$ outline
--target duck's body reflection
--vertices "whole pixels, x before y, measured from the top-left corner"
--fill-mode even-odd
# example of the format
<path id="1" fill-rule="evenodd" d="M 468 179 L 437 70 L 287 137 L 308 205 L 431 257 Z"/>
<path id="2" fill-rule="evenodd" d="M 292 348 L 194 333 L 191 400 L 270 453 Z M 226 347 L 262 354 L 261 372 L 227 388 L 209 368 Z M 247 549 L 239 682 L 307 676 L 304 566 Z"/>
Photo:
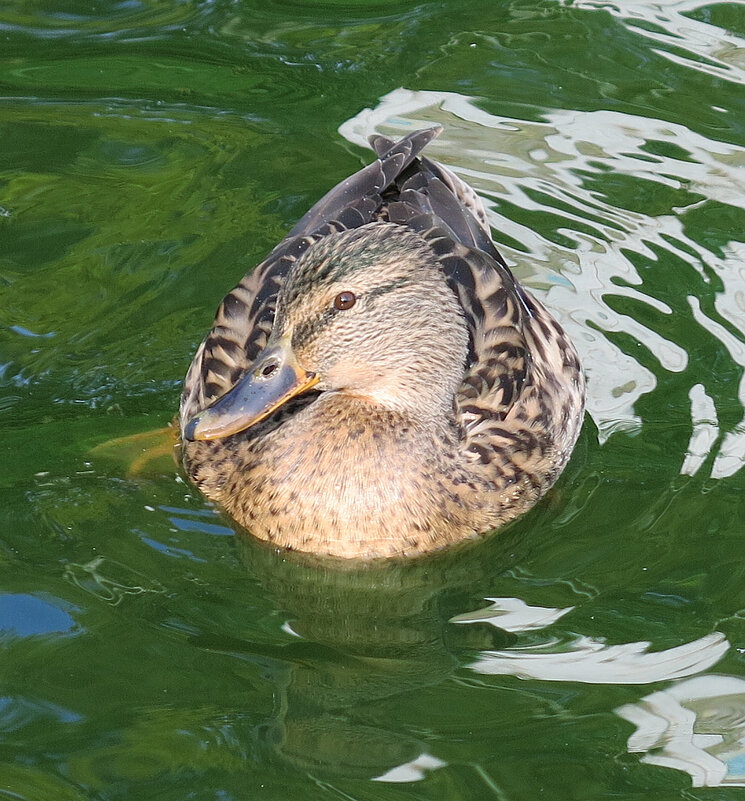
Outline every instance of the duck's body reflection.
<path id="1" fill-rule="evenodd" d="M 487 555 L 482 547 L 467 546 L 422 562 L 390 564 L 355 569 L 273 550 L 248 538 L 237 538 L 242 558 L 264 587 L 265 593 L 286 618 L 283 629 L 295 638 L 283 646 L 257 646 L 221 638 L 198 637 L 198 644 L 211 650 L 228 651 L 260 665 L 275 687 L 272 717 L 255 728 L 260 758 L 284 760 L 315 774 L 401 781 L 421 778 L 427 770 L 446 764 L 430 752 L 426 739 L 412 736 L 396 715 L 399 699 L 407 699 L 415 692 L 448 680 L 465 660 L 457 656 L 485 648 L 505 647 L 515 636 L 488 626 L 452 626 L 447 620 L 482 596 L 493 555 Z M 503 565 L 512 538 L 508 535 L 495 544 L 502 552 Z"/>

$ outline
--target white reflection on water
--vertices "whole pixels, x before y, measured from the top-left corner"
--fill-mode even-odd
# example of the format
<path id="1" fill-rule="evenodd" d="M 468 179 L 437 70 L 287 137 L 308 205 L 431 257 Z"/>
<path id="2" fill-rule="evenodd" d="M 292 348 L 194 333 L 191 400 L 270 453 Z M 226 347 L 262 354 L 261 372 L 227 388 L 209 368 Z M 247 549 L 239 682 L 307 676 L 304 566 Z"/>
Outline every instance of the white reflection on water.
<path id="1" fill-rule="evenodd" d="M 494 675 L 514 675 L 521 678 L 551 681 L 571 681 L 593 684 L 644 684 L 681 678 L 706 670 L 722 658 L 729 648 L 729 643 L 723 634 L 715 632 L 691 642 L 661 651 L 647 653 L 650 642 L 636 642 L 608 646 L 603 639 L 580 636 L 567 643 L 554 639 L 538 644 L 498 651 L 483 651 L 470 667 L 475 672 Z M 513 633 L 537 630 L 551 625 L 573 609 L 529 606 L 517 598 L 488 598 L 493 603 L 487 608 L 453 617 L 450 622 L 461 623 L 475 623 L 484 622 Z"/>
<path id="2" fill-rule="evenodd" d="M 554 638 L 540 644 L 495 651 L 481 651 L 469 669 L 487 675 L 513 675 L 520 678 L 547 681 L 567 681 L 591 684 L 627 685 L 674 681 L 671 686 L 616 709 L 616 714 L 638 727 L 626 743 L 630 753 L 644 753 L 641 762 L 685 771 L 691 775 L 694 786 L 745 786 L 745 680 L 713 674 L 687 678 L 710 668 L 723 657 L 730 647 L 723 634 L 714 632 L 691 642 L 657 652 L 648 653 L 649 642 L 641 642 L 607 645 L 602 639 L 580 636 L 569 642 Z M 551 625 L 573 609 L 529 606 L 517 598 L 490 598 L 490 607 L 451 618 L 454 623 L 487 623 L 511 632 L 532 631 Z"/>
<path id="3" fill-rule="evenodd" d="M 421 780 L 425 778 L 427 772 L 446 766 L 447 763 L 427 753 L 423 753 L 415 759 L 403 764 L 397 766 L 389 770 L 385 773 L 371 780 L 392 783 L 403 783 Z"/>
<path id="4" fill-rule="evenodd" d="M 712 478 L 725 478 L 737 472 L 745 462 L 745 416 L 741 421 L 725 435 L 712 467 L 711 474 Z M 689 298 L 694 318 L 725 345 L 733 361 L 745 368 L 745 343 L 717 322 L 706 316 L 697 298 Z M 741 399 L 745 398 L 745 372 L 741 376 L 738 395 Z M 738 289 L 740 306 L 745 307 L 745 301 L 743 297 L 743 286 Z M 745 262 L 745 247 L 740 255 L 739 264 Z M 739 311 L 742 316 L 744 308 Z M 740 325 L 744 322 L 741 316 Z M 734 313 L 739 313 L 735 308 Z M 741 271 L 741 277 L 745 272 Z"/>
<path id="5" fill-rule="evenodd" d="M 682 474 L 691 476 L 695 474 L 706 460 L 719 435 L 718 419 L 714 402 L 706 392 L 702 384 L 695 384 L 689 392 L 693 430 L 681 471 Z"/>
<path id="6" fill-rule="evenodd" d="M 650 642 L 636 642 L 609 646 L 603 639 L 581 636 L 569 643 L 549 642 L 536 646 L 499 651 L 483 651 L 471 667 L 473 671 L 483 674 L 514 675 L 520 678 L 550 681 L 571 681 L 590 684 L 646 684 L 689 676 L 707 669 L 721 659 L 730 647 L 723 634 L 715 632 L 697 640 L 662 651 L 648 652 Z"/>
<path id="7" fill-rule="evenodd" d="M 616 430 L 637 430 L 641 422 L 633 407 L 640 396 L 656 388 L 655 374 L 604 336 L 605 332 L 623 332 L 648 348 L 664 371 L 684 371 L 689 356 L 680 345 L 606 304 L 603 296 L 628 297 L 663 316 L 674 312 L 663 302 L 635 288 L 643 283 L 629 255 L 656 261 L 661 250 L 697 270 L 703 284 L 711 284 L 707 270 L 715 273 L 723 288 L 713 303 L 721 323 L 703 314 L 698 298 L 689 298 L 696 321 L 722 342 L 737 365 L 745 364 L 743 339 L 739 334 L 745 314 L 745 245 L 730 241 L 718 255 L 687 236 L 680 214 L 710 199 L 738 207 L 745 194 L 745 149 L 706 138 L 676 123 L 607 111 L 547 111 L 544 123 L 494 116 L 478 108 L 472 98 L 445 92 L 414 92 L 400 88 L 383 97 L 376 109 L 366 109 L 339 128 L 348 140 L 363 145 L 374 130 L 396 136 L 439 122 L 446 130 L 427 150 L 471 183 L 485 199 L 498 198 L 524 210 L 564 219 L 564 227 L 544 223 L 545 235 L 490 208 L 490 223 L 504 237 L 499 246 L 520 277 L 557 315 L 578 347 L 588 378 L 588 408 L 603 441 Z M 672 205 L 653 216 L 612 204 L 601 194 L 602 176 L 610 172 L 629 180 L 640 190 L 662 185 L 677 191 L 669 197 L 687 198 L 682 207 Z M 715 479 L 731 475 L 742 466 L 745 447 L 745 417 L 725 435 L 711 473 Z M 704 459 L 680 458 L 683 472 L 690 474 L 704 463 Z M 668 144 L 680 157 L 658 155 Z M 745 380 L 740 384 L 738 397 L 745 407 Z M 555 240 L 558 234 L 571 240 L 570 245 Z M 654 156 L 645 147 L 651 142 L 656 144 Z M 692 447 L 699 448 L 704 441 L 699 435 Z M 520 248 L 503 244 L 510 237 Z"/>
<path id="8" fill-rule="evenodd" d="M 639 34 L 665 46 L 656 51 L 674 63 L 715 76 L 720 79 L 745 84 L 745 55 L 742 38 L 731 32 L 707 22 L 691 18 L 689 14 L 706 7 L 706 3 L 701 0 L 658 0 L 654 3 L 647 0 L 626 0 L 622 2 L 603 0 L 572 0 L 572 6 L 576 8 L 604 10 L 622 19 Z M 744 0 L 726 0 L 728 6 L 745 5 Z M 690 58 L 680 53 L 682 48 L 690 52 Z"/>
<path id="9" fill-rule="evenodd" d="M 638 727 L 626 744 L 630 753 L 643 753 L 641 761 L 648 764 L 676 769 L 689 773 L 693 786 L 730 786 L 745 787 L 745 679 L 713 674 L 698 677 L 677 683 L 665 690 L 648 695 L 635 704 L 628 704 L 617 709 L 616 714 Z"/>
<path id="10" fill-rule="evenodd" d="M 551 608 L 532 606 L 517 598 L 485 598 L 492 602 L 490 606 L 476 611 L 457 615 L 451 618 L 450 622 L 462 624 L 466 623 L 485 622 L 507 632 L 517 632 L 543 628 L 554 623 L 563 616 L 574 609 L 574 607 L 558 608 Z"/>

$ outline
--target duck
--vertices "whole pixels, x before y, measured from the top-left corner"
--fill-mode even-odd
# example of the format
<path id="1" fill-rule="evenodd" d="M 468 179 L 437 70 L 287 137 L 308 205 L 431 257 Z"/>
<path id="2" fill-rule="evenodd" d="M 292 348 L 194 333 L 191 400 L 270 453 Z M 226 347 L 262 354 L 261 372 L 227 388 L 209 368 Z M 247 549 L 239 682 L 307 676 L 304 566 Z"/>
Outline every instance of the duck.
<path id="1" fill-rule="evenodd" d="M 555 482 L 568 461 L 582 426 L 586 388 L 577 351 L 559 322 L 517 280 L 493 243 L 484 205 L 475 191 L 452 171 L 421 152 L 443 130 L 438 127 L 414 131 L 396 141 L 379 134 L 368 139 L 378 158 L 334 187 L 301 218 L 280 244 L 221 301 L 212 328 L 197 350 L 185 378 L 179 412 L 181 461 L 188 478 L 246 532 L 276 548 L 349 561 L 419 557 L 497 529 L 529 510 Z"/>

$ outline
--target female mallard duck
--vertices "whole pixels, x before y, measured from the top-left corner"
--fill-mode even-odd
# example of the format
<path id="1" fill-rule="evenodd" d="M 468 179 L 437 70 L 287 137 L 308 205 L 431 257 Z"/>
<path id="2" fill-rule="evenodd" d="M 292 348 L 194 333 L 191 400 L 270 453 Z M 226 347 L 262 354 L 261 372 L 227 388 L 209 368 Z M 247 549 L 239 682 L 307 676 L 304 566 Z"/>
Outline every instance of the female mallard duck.
<path id="1" fill-rule="evenodd" d="M 582 425 L 584 383 L 576 351 L 558 323 L 517 282 L 492 243 L 482 203 L 472 190 L 449 170 L 418 154 L 441 129 L 417 131 L 397 142 L 378 135 L 369 140 L 379 159 L 335 187 L 300 220 L 284 241 L 221 302 L 213 328 L 199 348 L 186 377 L 180 412 L 184 465 L 191 479 L 251 533 L 280 547 L 350 558 L 408 556 L 430 551 L 500 526 L 530 508 L 555 481 L 568 459 Z"/>

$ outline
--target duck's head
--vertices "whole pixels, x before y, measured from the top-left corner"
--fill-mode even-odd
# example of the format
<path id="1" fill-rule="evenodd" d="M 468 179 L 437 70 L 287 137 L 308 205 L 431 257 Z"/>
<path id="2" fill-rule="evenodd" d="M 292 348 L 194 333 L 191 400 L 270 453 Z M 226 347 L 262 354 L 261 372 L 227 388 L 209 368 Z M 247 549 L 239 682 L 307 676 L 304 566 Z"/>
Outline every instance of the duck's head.
<path id="1" fill-rule="evenodd" d="M 290 269 L 279 293 L 274 325 L 266 346 L 248 370 L 228 392 L 190 420 L 184 428 L 185 439 L 215 439 L 233 435 L 261 421 L 293 397 L 310 390 L 343 393 L 415 419 L 428 420 L 451 412 L 454 394 L 462 379 L 469 340 L 462 310 L 431 248 L 418 234 L 391 223 L 376 223 L 325 237 L 311 247 Z"/>

